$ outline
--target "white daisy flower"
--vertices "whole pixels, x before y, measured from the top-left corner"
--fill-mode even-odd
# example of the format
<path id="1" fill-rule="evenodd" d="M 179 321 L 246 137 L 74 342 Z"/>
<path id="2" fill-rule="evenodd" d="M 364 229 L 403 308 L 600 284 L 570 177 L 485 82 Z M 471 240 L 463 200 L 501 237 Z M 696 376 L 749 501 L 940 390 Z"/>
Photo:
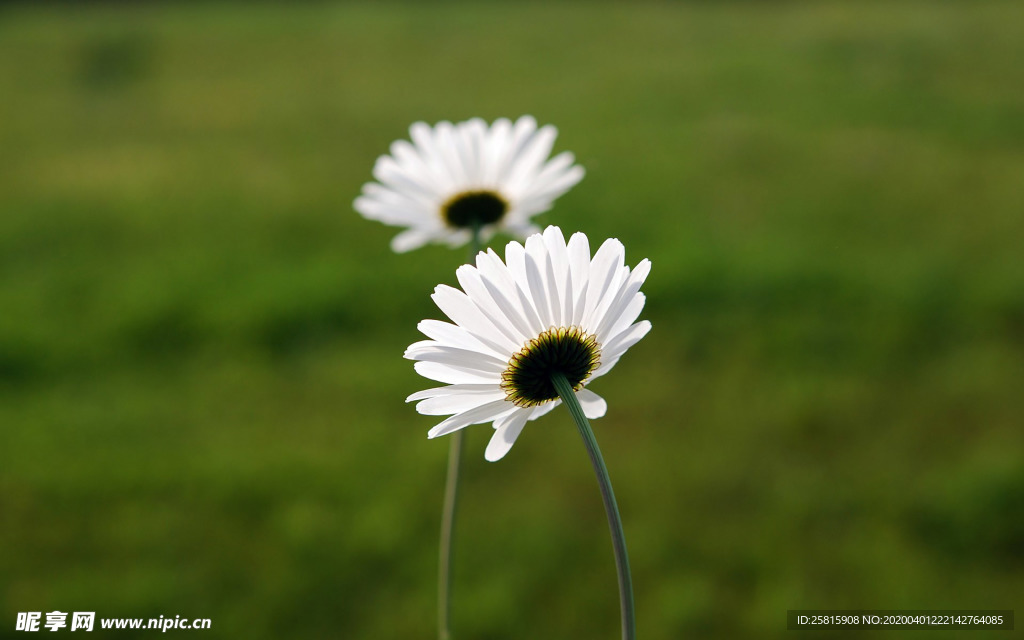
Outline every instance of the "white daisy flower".
<path id="1" fill-rule="evenodd" d="M 431 298 L 453 323 L 425 319 L 417 327 L 430 339 L 412 344 L 405 353 L 420 375 L 449 385 L 413 393 L 406 401 L 417 401 L 420 414 L 451 415 L 428 432 L 430 438 L 449 434 L 472 424 L 492 422 L 495 429 L 484 456 L 492 462 L 506 455 L 527 422 L 549 412 L 560 403 L 550 375 L 561 371 L 575 391 L 588 419 L 604 416 L 607 403 L 585 386 L 611 369 L 625 352 L 651 329 L 649 321 L 634 322 L 644 306 L 645 297 L 639 290 L 650 270 L 650 262 L 644 258 L 633 270 L 624 265 L 624 246 L 616 239 L 606 240 L 591 259 L 587 236 L 576 232 L 567 244 L 559 227 L 549 226 L 543 233 L 530 236 L 523 245 L 513 241 L 506 246 L 505 263 L 492 249 L 478 254 L 475 266 L 465 264 L 456 271 L 462 290 L 439 284 Z"/>
<path id="2" fill-rule="evenodd" d="M 531 217 L 550 209 L 554 200 L 580 181 L 584 174 L 583 168 L 574 164 L 574 154 L 565 151 L 548 160 L 557 132 L 553 125 L 538 128 L 535 119 L 527 114 L 513 123 L 503 117 L 489 126 L 478 118 L 456 124 L 441 122 L 432 128 L 421 121 L 410 126 L 411 143 L 401 139 L 391 144 L 391 154 L 379 157 L 372 172 L 378 182 L 366 182 L 353 207 L 366 218 L 408 228 L 392 239 L 392 250 L 405 253 L 432 241 L 457 246 L 469 241 L 473 226 L 479 226 L 482 241 L 487 242 L 498 230 L 522 238 L 540 231 L 531 221 Z"/>

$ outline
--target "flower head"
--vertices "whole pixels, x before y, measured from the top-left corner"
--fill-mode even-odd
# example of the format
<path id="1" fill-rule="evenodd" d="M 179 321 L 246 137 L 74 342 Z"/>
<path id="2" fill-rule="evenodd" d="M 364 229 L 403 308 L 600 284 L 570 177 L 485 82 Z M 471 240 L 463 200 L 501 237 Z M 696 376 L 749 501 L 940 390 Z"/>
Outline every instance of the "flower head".
<path id="1" fill-rule="evenodd" d="M 522 116 L 514 123 L 502 117 L 489 126 L 478 118 L 455 124 L 442 122 L 433 127 L 419 121 L 410 127 L 411 143 L 401 139 L 391 144 L 391 154 L 379 157 L 372 172 L 378 182 L 367 182 L 353 206 L 363 217 L 406 228 L 391 241 L 395 252 L 410 251 L 431 241 L 457 246 L 468 242 L 474 227 L 479 227 L 482 240 L 487 241 L 499 230 L 521 238 L 539 231 L 530 218 L 551 208 L 553 201 L 582 179 L 585 170 L 574 162 L 573 154 L 565 152 L 548 159 L 558 131 L 551 124 L 538 128 L 533 116 Z"/>
<path id="2" fill-rule="evenodd" d="M 608 372 L 628 349 L 652 328 L 648 321 L 635 322 L 646 301 L 639 289 L 650 271 L 650 262 L 644 259 L 632 270 L 624 264 L 624 246 L 616 239 L 606 240 L 591 259 L 588 238 L 576 232 L 567 244 L 559 227 L 550 226 L 542 233 L 528 237 L 524 246 L 515 241 L 507 244 L 504 263 L 492 249 L 478 254 L 475 266 L 465 264 L 456 271 L 462 290 L 440 284 L 431 298 L 452 322 L 424 320 L 417 327 L 430 339 L 411 344 L 404 357 L 417 361 L 414 369 L 423 376 L 449 385 L 413 393 L 406 401 L 418 401 L 417 410 L 426 415 L 451 415 L 428 432 L 431 438 L 451 433 L 472 424 L 492 422 L 495 430 L 484 456 L 493 462 L 506 454 L 528 421 L 541 417 L 560 403 L 550 375 L 561 372 L 573 387 L 588 419 L 604 416 L 606 401 L 585 387 L 594 379 Z"/>

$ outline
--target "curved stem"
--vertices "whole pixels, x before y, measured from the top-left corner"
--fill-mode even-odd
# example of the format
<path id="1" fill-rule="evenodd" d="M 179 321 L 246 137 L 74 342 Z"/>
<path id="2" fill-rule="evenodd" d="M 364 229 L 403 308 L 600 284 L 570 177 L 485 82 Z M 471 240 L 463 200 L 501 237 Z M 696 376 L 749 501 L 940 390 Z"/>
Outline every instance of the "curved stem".
<path id="1" fill-rule="evenodd" d="M 453 553 L 455 525 L 458 503 L 458 492 L 464 431 L 460 430 L 450 436 L 449 456 L 442 510 L 439 551 L 438 596 L 438 632 L 439 640 L 451 640 L 451 589 L 453 566 Z M 471 239 L 469 245 L 469 259 L 472 263 L 480 249 L 480 223 L 474 223 L 471 232 Z"/>
<path id="2" fill-rule="evenodd" d="M 598 481 L 611 532 L 618 580 L 623 640 L 635 640 L 635 617 L 632 584 L 625 539 L 621 519 L 608 472 L 595 437 L 589 423 L 575 394 L 564 375 L 556 372 L 552 377 L 552 381 L 562 401 L 568 408 L 582 437 Z"/>

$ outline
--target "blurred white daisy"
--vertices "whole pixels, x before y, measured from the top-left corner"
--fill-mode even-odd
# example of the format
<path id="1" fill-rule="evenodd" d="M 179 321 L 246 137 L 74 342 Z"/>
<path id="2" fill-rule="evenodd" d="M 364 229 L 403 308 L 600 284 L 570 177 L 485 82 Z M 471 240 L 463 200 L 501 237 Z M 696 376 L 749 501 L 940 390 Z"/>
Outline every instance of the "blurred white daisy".
<path id="1" fill-rule="evenodd" d="M 533 116 L 522 116 L 514 124 L 507 119 L 498 119 L 490 127 L 478 118 L 456 124 L 441 122 L 433 128 L 420 121 L 410 127 L 411 143 L 401 139 L 391 144 L 391 154 L 379 157 L 372 172 L 378 182 L 366 182 L 353 207 L 364 217 L 391 225 L 408 227 L 392 240 L 392 250 L 405 253 L 432 241 L 457 246 L 468 242 L 474 225 L 479 225 L 482 241 L 486 242 L 499 230 L 521 238 L 540 231 L 531 221 L 531 217 L 550 209 L 554 200 L 581 180 L 585 172 L 569 151 L 548 159 L 558 131 L 552 124 L 539 128 Z"/>
<path id="2" fill-rule="evenodd" d="M 645 296 L 639 290 L 650 270 L 650 262 L 644 258 L 632 271 L 624 263 L 624 246 L 616 239 L 606 240 L 591 259 L 588 238 L 576 232 L 567 244 L 559 227 L 549 226 L 543 233 L 528 237 L 524 246 L 515 241 L 507 244 L 504 263 L 492 249 L 478 254 L 475 266 L 465 264 L 456 271 L 462 290 L 440 284 L 431 298 L 453 323 L 425 319 L 417 327 L 430 339 L 412 344 L 404 356 L 417 362 L 414 369 L 423 376 L 449 385 L 413 393 L 406 401 L 418 401 L 417 410 L 426 415 L 451 415 L 428 432 L 431 438 L 451 433 L 472 424 L 492 422 L 496 430 L 485 451 L 486 460 L 496 461 L 507 453 L 527 422 L 543 416 L 561 402 L 550 378 L 553 371 L 564 374 L 575 391 L 588 419 L 604 416 L 606 401 L 585 387 L 594 379 L 608 372 L 625 352 L 651 329 L 649 321 L 634 322 L 644 306 Z"/>

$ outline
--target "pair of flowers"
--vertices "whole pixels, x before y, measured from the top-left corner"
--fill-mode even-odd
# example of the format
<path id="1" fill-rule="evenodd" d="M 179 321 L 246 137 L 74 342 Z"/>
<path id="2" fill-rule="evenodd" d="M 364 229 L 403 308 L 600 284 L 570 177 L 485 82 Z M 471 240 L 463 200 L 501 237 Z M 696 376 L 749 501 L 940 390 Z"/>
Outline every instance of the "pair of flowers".
<path id="1" fill-rule="evenodd" d="M 372 173 L 378 182 L 367 183 L 353 205 L 364 217 L 406 228 L 391 241 L 395 252 L 405 252 L 434 241 L 456 247 L 471 241 L 487 242 L 498 230 L 526 240 L 506 244 L 504 260 L 491 249 L 477 253 L 474 265 L 464 265 L 455 272 L 462 290 L 439 284 L 431 298 L 451 321 L 423 320 L 417 327 L 428 339 L 409 346 L 405 353 L 422 376 L 446 384 L 410 395 L 422 415 L 450 416 L 429 431 L 430 438 L 449 434 L 472 424 L 493 423 L 495 431 L 485 451 L 486 460 L 497 461 L 507 453 L 528 422 L 547 414 L 561 402 L 552 375 L 564 375 L 588 419 L 604 416 L 606 401 L 585 386 L 611 369 L 627 349 L 643 337 L 652 327 L 647 320 L 636 322 L 646 300 L 639 290 L 651 268 L 646 259 L 632 269 L 625 265 L 625 249 L 617 239 L 607 239 L 593 255 L 585 234 L 575 233 L 567 241 L 558 226 L 541 231 L 530 218 L 551 208 L 554 200 L 580 181 L 585 173 L 568 151 L 548 159 L 557 133 L 552 125 L 538 128 L 534 118 L 525 115 L 514 122 L 501 118 L 489 126 L 480 119 L 429 126 L 421 122 L 410 126 L 411 143 L 402 139 L 391 144 L 391 154 L 379 158 Z"/>

